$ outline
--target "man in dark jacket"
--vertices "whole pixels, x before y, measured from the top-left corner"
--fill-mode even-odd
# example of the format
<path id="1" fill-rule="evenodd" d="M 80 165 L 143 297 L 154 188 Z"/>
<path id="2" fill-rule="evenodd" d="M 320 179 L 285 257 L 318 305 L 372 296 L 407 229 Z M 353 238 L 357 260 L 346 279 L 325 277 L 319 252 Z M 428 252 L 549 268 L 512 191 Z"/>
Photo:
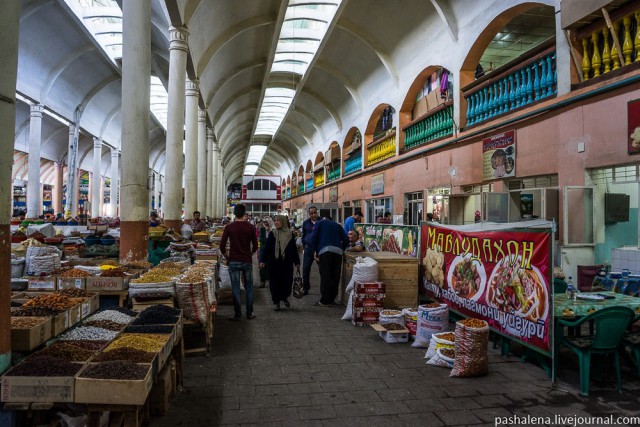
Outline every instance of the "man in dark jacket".
<path id="1" fill-rule="evenodd" d="M 319 259 L 319 265 L 321 280 L 321 299 L 313 305 L 323 307 L 329 307 L 333 304 L 338 292 L 341 272 L 343 253 L 348 244 L 348 239 L 343 227 L 336 223 L 330 217 L 326 217 L 322 220 L 315 224 L 311 245 L 316 258 Z"/>
<path id="2" fill-rule="evenodd" d="M 311 243 L 315 224 L 319 221 L 317 208 L 311 205 L 308 209 L 309 218 L 304 221 L 302 225 L 302 241 L 304 249 L 303 260 L 303 282 L 304 294 L 308 295 L 310 288 L 310 273 L 314 260 L 314 253 L 311 247 Z"/>

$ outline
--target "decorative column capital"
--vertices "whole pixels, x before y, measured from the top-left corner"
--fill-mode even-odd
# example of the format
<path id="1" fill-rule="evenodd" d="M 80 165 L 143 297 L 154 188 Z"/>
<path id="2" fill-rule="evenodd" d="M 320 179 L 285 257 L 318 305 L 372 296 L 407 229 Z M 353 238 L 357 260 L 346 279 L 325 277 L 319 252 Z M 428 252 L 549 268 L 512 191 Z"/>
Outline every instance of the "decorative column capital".
<path id="1" fill-rule="evenodd" d="M 214 141 L 213 147 L 212 147 L 214 151 L 219 151 L 219 147 L 218 142 L 216 142 Z"/>
<path id="2" fill-rule="evenodd" d="M 207 139 L 210 140 L 214 141 L 215 137 L 214 130 L 212 128 L 208 127 L 207 128 Z"/>
<path id="3" fill-rule="evenodd" d="M 184 27 L 174 27 L 169 27 L 170 43 L 169 50 L 180 50 L 188 53 L 189 49 L 188 44 L 189 34 L 188 30 Z"/>
<path id="4" fill-rule="evenodd" d="M 42 104 L 35 104 L 30 106 L 30 116 L 33 118 L 42 118 L 44 107 Z"/>
<path id="5" fill-rule="evenodd" d="M 199 94 L 199 80 L 197 79 L 191 80 L 186 78 L 185 91 L 186 96 L 198 96 Z"/>
<path id="6" fill-rule="evenodd" d="M 101 149 L 102 147 L 102 139 L 98 137 L 93 137 L 93 145 L 94 149 Z"/>
<path id="7" fill-rule="evenodd" d="M 114 147 L 112 148 L 111 149 L 111 156 L 113 160 L 113 158 L 117 158 L 119 157 L 119 153 L 117 149 Z"/>
<path id="8" fill-rule="evenodd" d="M 207 111 L 202 109 L 198 108 L 198 121 L 201 122 L 205 122 L 206 120 L 207 115 Z"/>
<path id="9" fill-rule="evenodd" d="M 75 131 L 75 124 L 70 124 L 69 127 L 69 136 L 72 137 L 74 135 Z"/>

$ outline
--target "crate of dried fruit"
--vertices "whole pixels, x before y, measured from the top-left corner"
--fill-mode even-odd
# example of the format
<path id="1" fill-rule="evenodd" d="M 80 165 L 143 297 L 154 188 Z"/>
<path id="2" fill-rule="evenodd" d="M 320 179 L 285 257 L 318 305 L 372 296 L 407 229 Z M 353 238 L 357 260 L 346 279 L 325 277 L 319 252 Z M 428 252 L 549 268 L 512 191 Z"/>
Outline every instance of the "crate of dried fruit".
<path id="1" fill-rule="evenodd" d="M 71 289 L 75 288 L 80 289 L 86 289 L 86 278 L 91 276 L 91 273 L 85 270 L 76 268 L 72 268 L 63 272 L 58 275 L 57 282 L 57 289 L 61 290 L 66 289 Z"/>
<path id="2" fill-rule="evenodd" d="M 152 365 L 135 363 L 128 361 L 109 361 L 111 362 L 90 363 L 79 373 L 75 380 L 75 403 L 96 404 L 144 405 L 153 384 Z"/>
<path id="3" fill-rule="evenodd" d="M 403 343 L 409 341 L 409 330 L 403 325 L 399 323 L 388 323 L 383 325 L 375 323 L 370 326 L 379 333 L 379 335 L 385 342 L 390 343 Z"/>
<path id="4" fill-rule="evenodd" d="M 31 351 L 52 337 L 52 321 L 51 317 L 11 317 L 11 349 L 14 351 Z"/>

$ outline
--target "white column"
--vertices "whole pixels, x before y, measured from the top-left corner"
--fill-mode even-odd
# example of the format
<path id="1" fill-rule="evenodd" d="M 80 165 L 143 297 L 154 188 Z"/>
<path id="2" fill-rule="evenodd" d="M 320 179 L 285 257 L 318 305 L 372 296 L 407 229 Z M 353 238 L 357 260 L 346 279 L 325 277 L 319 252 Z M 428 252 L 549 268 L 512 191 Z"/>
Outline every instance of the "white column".
<path id="1" fill-rule="evenodd" d="M 212 169 L 212 177 L 211 182 L 212 188 L 212 208 L 213 216 L 220 218 L 219 206 L 220 208 L 219 192 L 220 194 L 219 165 L 219 152 L 218 143 L 213 140 L 213 131 L 212 134 L 212 153 L 211 157 Z"/>
<path id="2" fill-rule="evenodd" d="M 188 47 L 188 31 L 182 27 L 170 27 L 170 46 L 168 102 L 165 177 L 170 177 L 166 182 L 163 200 L 163 207 L 164 217 L 168 226 L 178 226 L 181 218 L 182 202 L 183 148 L 185 101 L 185 81 Z"/>
<path id="3" fill-rule="evenodd" d="M 152 203 L 153 198 L 155 187 L 154 189 L 155 183 L 155 171 L 152 170 L 154 169 L 149 169 L 148 180 L 148 193 L 149 203 L 148 208 L 149 212 L 153 209 Z"/>
<path id="4" fill-rule="evenodd" d="M 55 162 L 55 183 L 53 191 L 53 205 L 54 213 L 58 213 L 63 212 L 62 199 L 63 177 L 63 164 L 60 162 Z"/>
<path id="5" fill-rule="evenodd" d="M 561 13 L 559 13 L 560 3 L 556 7 L 555 22 L 556 20 L 556 51 L 555 55 L 557 79 L 557 95 L 560 96 L 569 93 L 571 90 L 571 55 L 569 43 L 566 34 L 561 25 Z"/>
<path id="6" fill-rule="evenodd" d="M 206 120 L 207 114 L 205 110 L 198 109 L 198 136 L 197 140 L 198 144 L 197 155 L 197 208 L 201 213 L 202 219 L 208 213 L 206 204 L 207 182 L 207 133 Z"/>
<path id="7" fill-rule="evenodd" d="M 185 165 L 184 169 L 185 181 L 185 199 L 184 208 L 185 218 L 192 218 L 192 214 L 197 208 L 198 182 L 198 164 L 197 160 L 198 150 L 198 106 L 199 84 L 198 80 L 188 80 L 186 84 L 185 133 Z"/>
<path id="8" fill-rule="evenodd" d="M 146 260 L 148 247 L 145 237 L 148 229 L 148 187 L 150 92 L 151 54 L 151 0 L 122 1 L 123 15 L 122 101 L 122 135 L 121 139 L 122 157 L 121 216 L 121 234 L 126 237 L 121 240 L 120 259 Z"/>
<path id="9" fill-rule="evenodd" d="M 40 151 L 42 141 L 41 140 L 42 118 L 44 108 L 41 104 L 31 105 L 29 136 L 28 176 L 27 199 L 27 218 L 38 218 L 43 207 L 41 201 L 42 196 L 40 188 L 40 164 L 41 160 Z"/>
<path id="10" fill-rule="evenodd" d="M 160 189 L 161 185 L 160 180 L 160 174 L 156 172 L 155 174 L 154 191 L 154 208 L 158 213 L 159 211 Z"/>
<path id="11" fill-rule="evenodd" d="M 213 188 L 212 184 L 213 174 L 213 164 L 212 160 L 213 152 L 213 130 L 207 127 L 206 130 L 206 149 L 207 147 L 206 156 L 206 184 L 205 195 L 206 215 L 214 217 L 212 206 L 213 206 L 212 190 Z"/>
<path id="12" fill-rule="evenodd" d="M 119 154 L 116 148 L 111 148 L 111 177 L 110 216 L 114 217 L 118 216 L 118 207 L 119 181 Z"/>
<path id="13" fill-rule="evenodd" d="M 221 160 L 219 155 L 218 160 L 218 167 L 219 175 L 218 173 L 219 187 L 219 211 L 221 217 L 226 216 L 226 195 L 225 176 L 224 169 L 221 164 Z"/>
<path id="14" fill-rule="evenodd" d="M 92 180 L 91 207 L 91 217 L 94 218 L 100 216 L 101 182 L 101 167 L 102 145 L 102 139 L 95 137 L 93 139 L 93 164 L 92 171 L 93 175 Z"/>
<path id="15" fill-rule="evenodd" d="M 75 138 L 75 131 L 76 127 L 74 124 L 70 124 L 69 128 L 67 160 L 67 179 L 66 198 L 65 215 L 67 212 L 74 218 L 77 214 L 78 201 L 77 194 L 77 185 L 78 181 L 77 176 L 78 171 L 77 170 L 77 148 Z"/>

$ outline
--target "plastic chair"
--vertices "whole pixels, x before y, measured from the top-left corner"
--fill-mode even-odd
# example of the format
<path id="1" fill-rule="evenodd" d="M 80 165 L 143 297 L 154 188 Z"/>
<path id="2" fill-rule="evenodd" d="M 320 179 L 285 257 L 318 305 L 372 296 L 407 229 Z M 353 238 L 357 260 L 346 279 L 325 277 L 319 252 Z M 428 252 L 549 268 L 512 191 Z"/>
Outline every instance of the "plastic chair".
<path id="1" fill-rule="evenodd" d="M 628 332 L 623 335 L 622 341 L 622 345 L 630 348 L 636 367 L 638 376 L 640 376 L 640 332 Z M 640 321 L 640 314 L 637 314 L 632 323 Z"/>
<path id="2" fill-rule="evenodd" d="M 568 285 L 567 284 L 563 279 L 558 278 L 554 278 L 553 281 L 554 293 L 557 294 L 566 293 Z"/>
<path id="3" fill-rule="evenodd" d="M 591 354 L 614 354 L 616 377 L 618 391 L 621 392 L 621 382 L 618 349 L 625 331 L 636 314 L 631 308 L 618 306 L 604 308 L 573 322 L 564 320 L 557 320 L 560 326 L 579 328 L 583 323 L 593 321 L 595 328 L 594 336 L 587 337 L 573 337 L 563 336 L 562 343 L 567 346 L 577 354 L 579 359 L 580 381 L 580 393 L 588 396 L 588 387 L 589 383 Z"/>

